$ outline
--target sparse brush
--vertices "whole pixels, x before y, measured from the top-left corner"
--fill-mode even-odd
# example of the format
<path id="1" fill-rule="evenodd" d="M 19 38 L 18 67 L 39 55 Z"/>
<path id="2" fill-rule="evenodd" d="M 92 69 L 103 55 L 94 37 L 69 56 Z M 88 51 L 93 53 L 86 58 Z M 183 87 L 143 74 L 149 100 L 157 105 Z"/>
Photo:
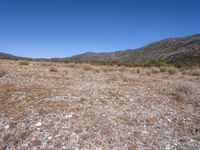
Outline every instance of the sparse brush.
<path id="1" fill-rule="evenodd" d="M 33 145 L 36 146 L 40 145 L 41 144 L 41 140 L 37 139 L 34 139 L 32 142 Z"/>
<path id="2" fill-rule="evenodd" d="M 169 75 L 173 75 L 177 73 L 178 71 L 176 68 L 172 67 L 171 66 L 168 70 Z"/>
<path id="3" fill-rule="evenodd" d="M 191 72 L 191 76 L 200 76 L 200 71 L 198 70 L 193 71 Z"/>
<path id="4" fill-rule="evenodd" d="M 181 71 L 182 75 L 187 75 L 188 74 L 186 70 L 183 70 Z"/>
<path id="5" fill-rule="evenodd" d="M 147 71 L 149 72 L 146 72 L 147 77 L 148 76 L 151 76 L 151 72 Z"/>
<path id="6" fill-rule="evenodd" d="M 90 65 L 84 65 L 83 68 L 84 71 L 89 71 L 95 69 Z"/>
<path id="7" fill-rule="evenodd" d="M 135 71 L 139 74 L 140 73 L 140 69 L 138 69 Z"/>
<path id="8" fill-rule="evenodd" d="M 94 70 L 95 73 L 100 73 L 101 72 L 100 69 L 96 68 Z"/>
<path id="9" fill-rule="evenodd" d="M 167 71 L 167 67 L 160 67 L 160 72 L 166 72 Z"/>
<path id="10" fill-rule="evenodd" d="M 75 68 L 76 66 L 76 64 L 74 63 L 69 63 L 65 66 L 72 68 Z"/>
<path id="11" fill-rule="evenodd" d="M 47 66 L 51 66 L 52 64 L 51 63 L 43 62 L 44 63 L 40 63 L 40 66 L 46 67 Z"/>
<path id="12" fill-rule="evenodd" d="M 191 95 L 193 94 L 194 90 L 194 85 L 190 82 L 176 82 L 173 88 L 173 93 L 171 93 L 175 96 L 177 100 L 182 101 L 190 101 L 191 99 Z"/>
<path id="13" fill-rule="evenodd" d="M 29 64 L 29 62 L 27 61 L 20 61 L 19 63 L 20 65 L 24 65 L 28 66 Z"/>
<path id="14" fill-rule="evenodd" d="M 109 72 L 109 69 L 107 67 L 103 67 L 101 70 L 105 73 Z"/>
<path id="15" fill-rule="evenodd" d="M 159 73 L 160 71 L 160 69 L 155 67 L 152 68 L 152 73 Z"/>
<path id="16" fill-rule="evenodd" d="M 120 67 L 118 71 L 121 72 L 125 72 L 126 68 L 127 67 L 123 66 L 121 67 Z"/>
<path id="17" fill-rule="evenodd" d="M 1 69 L 0 72 L 0 77 L 2 77 L 6 75 L 7 73 L 5 70 Z"/>
<path id="18" fill-rule="evenodd" d="M 52 69 L 51 67 L 49 71 L 52 72 L 58 72 L 58 70 L 57 69 L 52 67 Z"/>

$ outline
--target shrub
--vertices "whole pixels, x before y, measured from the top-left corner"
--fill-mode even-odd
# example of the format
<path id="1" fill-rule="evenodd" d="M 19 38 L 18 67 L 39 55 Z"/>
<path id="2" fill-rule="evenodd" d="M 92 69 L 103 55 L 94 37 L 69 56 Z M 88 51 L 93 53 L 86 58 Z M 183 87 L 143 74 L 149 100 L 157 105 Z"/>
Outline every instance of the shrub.
<path id="1" fill-rule="evenodd" d="M 84 65 L 83 68 L 83 70 L 88 71 L 93 70 L 93 67 L 90 65 Z"/>
<path id="2" fill-rule="evenodd" d="M 51 67 L 49 71 L 52 72 L 58 72 L 58 70 L 57 69 L 52 67 L 52 69 Z"/>
<path id="3" fill-rule="evenodd" d="M 188 74 L 186 70 L 183 70 L 181 71 L 182 75 L 187 75 Z"/>
<path id="4" fill-rule="evenodd" d="M 160 72 L 166 72 L 167 71 L 167 67 L 160 67 Z"/>
<path id="5" fill-rule="evenodd" d="M 194 76 L 200 76 L 200 71 L 198 70 L 196 70 L 192 72 L 191 75 Z"/>
<path id="6" fill-rule="evenodd" d="M 139 74 L 140 73 L 140 69 L 138 69 L 135 71 Z"/>
<path id="7" fill-rule="evenodd" d="M 95 74 L 96 73 L 100 73 L 101 72 L 100 69 L 96 68 L 97 69 L 94 69 Z"/>
<path id="8" fill-rule="evenodd" d="M 76 67 L 76 64 L 74 63 L 69 63 L 68 62 L 67 67 L 74 68 Z"/>
<path id="9" fill-rule="evenodd" d="M 147 71 L 149 72 L 146 72 L 147 77 L 148 76 L 151 76 L 151 72 Z"/>
<path id="10" fill-rule="evenodd" d="M 4 77 L 2 76 L 6 75 L 7 72 L 6 71 L 1 69 L 0 72 L 0 77 Z"/>
<path id="11" fill-rule="evenodd" d="M 168 69 L 168 73 L 171 75 L 176 74 L 178 71 L 176 68 L 172 67 Z"/>
<path id="12" fill-rule="evenodd" d="M 160 71 L 160 69 L 155 67 L 152 68 L 152 73 L 159 73 Z"/>
<path id="13" fill-rule="evenodd" d="M 20 61 L 20 63 L 18 64 L 23 65 L 29 65 L 29 62 L 27 61 Z"/>
<path id="14" fill-rule="evenodd" d="M 173 95 L 175 96 L 177 100 L 182 101 L 190 101 L 191 99 L 191 95 L 193 94 L 194 88 L 193 84 L 190 82 L 176 82 L 173 89 Z"/>
<path id="15" fill-rule="evenodd" d="M 177 68 L 181 68 L 185 66 L 185 64 L 180 61 L 178 61 L 174 63 L 174 66 Z"/>
<path id="16" fill-rule="evenodd" d="M 153 59 L 149 61 L 144 64 L 145 67 L 150 67 L 154 66 L 157 67 L 166 66 L 167 65 L 165 61 L 161 59 Z"/>

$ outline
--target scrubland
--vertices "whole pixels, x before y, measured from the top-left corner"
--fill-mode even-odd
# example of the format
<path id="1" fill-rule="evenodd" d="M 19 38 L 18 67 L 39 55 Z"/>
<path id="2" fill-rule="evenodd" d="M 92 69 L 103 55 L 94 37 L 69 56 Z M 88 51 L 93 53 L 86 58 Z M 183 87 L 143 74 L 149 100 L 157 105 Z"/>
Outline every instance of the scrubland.
<path id="1" fill-rule="evenodd" d="M 42 149 L 61 149 L 65 150 L 88 149 L 108 150 L 112 149 L 121 150 L 168 150 L 172 149 L 183 150 L 195 150 L 200 149 L 200 69 L 195 67 L 190 68 L 158 67 L 151 67 L 147 68 L 137 67 L 130 68 L 126 67 L 104 66 L 96 66 L 85 64 L 38 62 L 32 61 L 28 62 L 5 60 L 0 60 L 0 149 L 4 150 L 27 149 L 31 150 Z"/>

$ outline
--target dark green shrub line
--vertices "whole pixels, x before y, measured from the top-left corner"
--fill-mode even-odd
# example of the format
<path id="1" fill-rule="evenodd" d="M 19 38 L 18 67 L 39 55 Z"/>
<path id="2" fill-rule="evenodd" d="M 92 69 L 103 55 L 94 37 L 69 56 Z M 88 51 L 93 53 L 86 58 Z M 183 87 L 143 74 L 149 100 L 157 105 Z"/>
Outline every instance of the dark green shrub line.
<path id="1" fill-rule="evenodd" d="M 73 60 L 69 58 L 53 58 L 49 59 L 39 58 L 35 59 L 29 58 L 16 58 L 4 57 L 0 57 L 0 59 L 18 60 L 31 61 L 48 62 L 53 62 L 68 63 L 72 63 L 79 64 L 86 63 L 99 66 L 100 65 L 117 66 L 135 67 L 158 67 L 169 66 L 173 66 L 177 68 L 191 67 L 195 66 L 196 67 L 200 67 L 200 58 L 196 58 L 195 60 L 191 59 L 194 61 L 188 60 L 179 60 L 167 62 L 165 60 L 161 59 L 153 59 L 149 61 L 139 62 L 129 62 L 117 60 L 109 61 L 79 61 Z"/>

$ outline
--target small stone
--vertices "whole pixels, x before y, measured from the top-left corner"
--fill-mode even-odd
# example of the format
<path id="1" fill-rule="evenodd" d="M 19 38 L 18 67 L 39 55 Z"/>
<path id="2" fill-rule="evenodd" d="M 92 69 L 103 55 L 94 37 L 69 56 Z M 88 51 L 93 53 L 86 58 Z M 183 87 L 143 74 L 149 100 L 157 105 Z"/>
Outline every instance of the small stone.
<path id="1" fill-rule="evenodd" d="M 71 118 L 72 116 L 72 114 L 65 116 L 65 118 Z"/>
<path id="2" fill-rule="evenodd" d="M 66 149 L 66 147 L 64 146 L 62 146 L 62 149 Z"/>
<path id="3" fill-rule="evenodd" d="M 49 135 L 48 140 L 51 140 L 53 138 L 50 136 Z"/>
<path id="4" fill-rule="evenodd" d="M 37 127 L 41 127 L 43 125 L 41 124 L 43 123 L 39 122 L 34 125 Z"/>
<path id="5" fill-rule="evenodd" d="M 9 129 L 9 127 L 11 126 L 7 125 L 6 124 L 5 129 Z"/>

